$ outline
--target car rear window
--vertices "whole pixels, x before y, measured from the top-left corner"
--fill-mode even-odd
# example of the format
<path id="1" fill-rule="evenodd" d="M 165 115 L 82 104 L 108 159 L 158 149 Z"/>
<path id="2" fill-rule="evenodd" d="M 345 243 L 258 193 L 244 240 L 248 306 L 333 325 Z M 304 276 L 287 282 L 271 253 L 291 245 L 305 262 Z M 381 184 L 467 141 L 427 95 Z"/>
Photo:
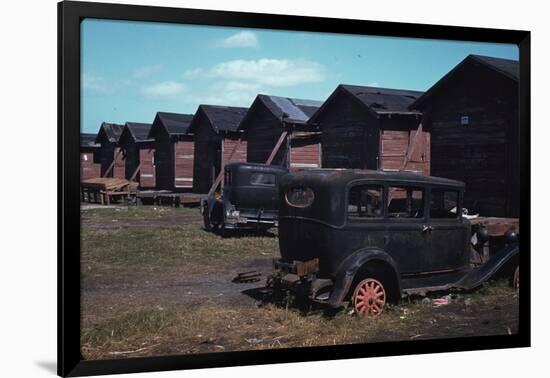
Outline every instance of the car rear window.
<path id="1" fill-rule="evenodd" d="M 274 174 L 264 173 L 253 173 L 251 176 L 250 183 L 251 185 L 268 186 L 275 186 L 275 176 Z"/>
<path id="2" fill-rule="evenodd" d="M 348 217 L 355 218 L 357 217 L 362 218 L 379 218 L 383 217 L 383 187 L 378 185 L 360 185 L 351 188 L 349 193 L 348 202 Z"/>

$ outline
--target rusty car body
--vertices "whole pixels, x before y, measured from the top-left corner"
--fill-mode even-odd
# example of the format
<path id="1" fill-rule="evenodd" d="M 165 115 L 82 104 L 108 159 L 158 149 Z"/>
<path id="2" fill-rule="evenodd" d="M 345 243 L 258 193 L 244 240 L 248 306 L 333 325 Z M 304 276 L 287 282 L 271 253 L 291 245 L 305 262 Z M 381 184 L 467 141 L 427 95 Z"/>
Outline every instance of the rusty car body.
<path id="1" fill-rule="evenodd" d="M 358 170 L 319 169 L 287 174 L 281 178 L 279 190 L 279 239 L 281 258 L 274 261 L 275 271 L 267 283 L 275 289 L 304 294 L 311 300 L 337 308 L 350 302 L 360 315 L 381 313 L 386 302 L 396 302 L 406 295 L 453 289 L 473 289 L 498 274 L 513 274 L 519 260 L 519 242 L 515 238 L 481 265 L 475 267 L 470 264 L 472 228 L 469 220 L 461 212 L 465 187 L 463 182 L 405 172 L 393 172 Z"/>
<path id="2" fill-rule="evenodd" d="M 287 173 L 287 169 L 279 166 L 254 163 L 230 163 L 224 167 L 224 185 L 221 195 L 214 194 L 201 202 L 201 211 L 203 215 L 205 230 L 216 230 L 222 232 L 232 230 L 267 230 L 277 224 L 279 202 L 278 197 L 278 186 L 280 178 Z"/>

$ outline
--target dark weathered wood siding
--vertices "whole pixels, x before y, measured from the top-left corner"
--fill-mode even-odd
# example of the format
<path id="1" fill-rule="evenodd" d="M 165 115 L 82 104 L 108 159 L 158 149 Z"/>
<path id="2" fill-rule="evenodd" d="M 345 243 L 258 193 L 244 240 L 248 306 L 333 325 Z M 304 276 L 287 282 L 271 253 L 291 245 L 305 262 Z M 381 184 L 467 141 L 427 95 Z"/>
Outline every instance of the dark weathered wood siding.
<path id="1" fill-rule="evenodd" d="M 247 152 L 247 158 L 248 162 L 261 163 L 265 163 L 268 159 L 272 151 L 283 132 L 283 128 L 282 121 L 276 118 L 272 112 L 266 108 L 260 100 L 256 100 L 250 109 L 245 122 L 241 127 L 246 130 Z M 286 152 L 284 143 L 271 163 L 275 165 L 281 164 Z"/>
<path id="2" fill-rule="evenodd" d="M 115 163 L 114 165 L 106 177 L 125 178 L 125 166 L 124 155 L 121 150 L 112 143 L 102 143 L 101 147 L 99 150 L 99 159 L 101 167 L 101 177 L 105 176 L 107 171 L 115 159 Z"/>
<path id="3" fill-rule="evenodd" d="M 194 131 L 195 150 L 194 165 L 193 173 L 194 177 L 194 184 L 193 191 L 199 193 L 207 193 L 215 179 L 216 176 L 219 171 L 219 156 L 221 149 L 221 139 L 217 133 L 215 133 L 209 122 L 202 112 L 197 112 L 195 117 L 196 127 Z"/>
<path id="4" fill-rule="evenodd" d="M 343 92 L 336 92 L 327 102 L 316 120 L 322 131 L 322 167 L 328 168 L 378 169 L 389 170 L 397 170 L 402 166 L 414 135 L 420 122 L 420 118 L 415 115 L 382 115 L 378 116 L 362 105 L 350 95 Z M 413 157 L 405 167 L 406 171 L 413 171 L 423 174 L 429 174 L 430 159 L 429 134 L 425 132 L 418 138 Z"/>
<path id="5" fill-rule="evenodd" d="M 451 84 L 434 95 L 429 108 L 425 110 L 424 123 L 431 133 L 432 157 L 432 174 L 462 181 L 466 183 L 465 206 L 486 216 L 519 216 L 519 193 L 518 104 L 518 87 L 513 81 L 489 69 L 479 66 L 473 67 L 456 74 Z M 469 125 L 461 125 L 461 116 L 469 116 Z"/>
<path id="6" fill-rule="evenodd" d="M 164 132 L 157 132 L 155 136 L 155 167 L 156 187 L 160 190 L 173 190 L 174 175 L 172 158 L 173 152 L 172 144 L 168 134 Z"/>
<path id="7" fill-rule="evenodd" d="M 379 122 L 375 116 L 367 112 L 360 104 L 350 97 L 340 92 L 335 94 L 316 121 L 320 126 L 323 133 L 322 138 L 322 167 L 327 168 L 347 168 L 364 169 L 377 167 L 378 134 Z"/>

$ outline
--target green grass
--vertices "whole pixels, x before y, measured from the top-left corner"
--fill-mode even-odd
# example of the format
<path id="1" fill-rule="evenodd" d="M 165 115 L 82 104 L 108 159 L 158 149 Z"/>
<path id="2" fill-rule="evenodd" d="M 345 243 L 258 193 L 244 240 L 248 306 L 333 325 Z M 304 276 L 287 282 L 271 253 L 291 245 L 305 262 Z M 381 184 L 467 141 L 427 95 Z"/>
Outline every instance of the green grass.
<path id="1" fill-rule="evenodd" d="M 81 232 L 81 261 L 84 268 L 89 269 L 101 266 L 113 268 L 125 268 L 129 266 L 146 267 L 162 267 L 204 262 L 213 259 L 246 256 L 275 256 L 278 252 L 277 237 L 248 236 L 235 238 L 222 238 L 218 235 L 204 231 L 199 223 L 190 223 L 183 220 L 191 214 L 196 217 L 199 209 L 186 209 L 139 207 L 131 207 L 127 209 L 96 209 L 86 211 L 84 215 L 87 224 L 101 225 L 103 227 L 83 226 Z M 151 221 L 151 227 L 118 227 L 111 219 L 124 220 Z M 152 219 L 165 220 L 175 218 L 182 218 L 182 222 L 174 222 L 155 224 Z M 113 224 L 112 228 L 105 228 L 103 224 Z"/>
<path id="2" fill-rule="evenodd" d="M 305 315 L 293 308 L 288 309 L 271 304 L 256 305 L 227 302 L 221 305 L 208 301 L 188 306 L 172 299 L 183 292 L 178 286 L 187 274 L 193 275 L 206 273 L 227 274 L 228 269 L 240 268 L 245 261 L 275 257 L 279 255 L 277 238 L 262 236 L 223 238 L 202 229 L 197 209 L 144 207 L 84 210 L 81 245 L 83 287 L 92 291 L 83 293 L 81 344 L 83 356 L 88 359 L 145 356 L 178 353 L 196 353 L 389 341 L 444 337 L 474 336 L 488 334 L 506 334 L 517 331 L 517 295 L 506 280 L 492 282 L 475 291 L 454 296 L 449 305 L 436 308 L 428 301 L 414 300 L 387 307 L 380 317 L 363 319 L 350 315 L 350 311 L 342 310 L 331 316 L 318 312 Z M 166 290 L 152 295 L 145 280 L 166 285 Z M 229 282 L 231 278 L 227 277 L 228 285 L 233 285 L 236 298 L 243 288 Z M 133 288 L 129 297 L 126 287 Z M 200 287 L 193 287 L 192 291 L 201 291 Z"/>

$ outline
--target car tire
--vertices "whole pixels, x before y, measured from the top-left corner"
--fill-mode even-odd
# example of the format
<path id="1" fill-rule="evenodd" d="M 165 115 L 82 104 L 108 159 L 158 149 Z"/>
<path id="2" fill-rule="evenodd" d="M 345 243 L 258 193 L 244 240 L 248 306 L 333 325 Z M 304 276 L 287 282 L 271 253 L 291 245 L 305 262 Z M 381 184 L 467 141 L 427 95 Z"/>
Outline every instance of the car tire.
<path id="1" fill-rule="evenodd" d="M 513 279 L 513 287 L 515 291 L 519 293 L 519 264 L 515 269 Z"/>
<path id="2" fill-rule="evenodd" d="M 351 298 L 352 304 L 356 314 L 361 317 L 370 316 L 378 316 L 383 312 L 387 299 L 387 292 L 382 282 L 376 278 L 368 276 L 359 281 L 355 288 Z"/>

